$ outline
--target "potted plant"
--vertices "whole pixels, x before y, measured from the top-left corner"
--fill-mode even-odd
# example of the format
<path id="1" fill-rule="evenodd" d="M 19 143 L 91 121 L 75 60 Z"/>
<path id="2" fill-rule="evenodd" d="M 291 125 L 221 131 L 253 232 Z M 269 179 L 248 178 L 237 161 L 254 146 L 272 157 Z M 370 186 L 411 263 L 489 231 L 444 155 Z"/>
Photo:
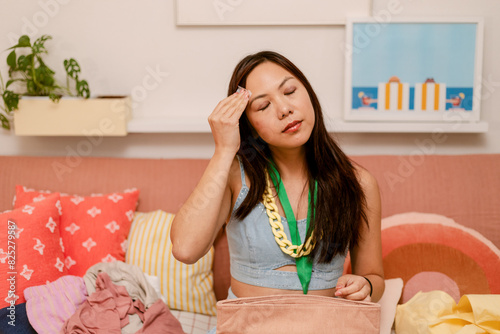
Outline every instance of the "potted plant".
<path id="1" fill-rule="evenodd" d="M 18 43 L 7 50 L 12 50 L 7 57 L 9 81 L 4 82 L 0 72 L 0 92 L 3 102 L 0 113 L 0 121 L 3 128 L 10 129 L 13 117 L 14 126 L 16 135 L 93 135 L 97 133 L 101 135 L 123 135 L 127 134 L 126 123 L 130 115 L 130 99 L 124 96 L 116 97 L 103 97 L 91 98 L 89 85 L 86 80 L 80 79 L 81 67 L 74 58 L 66 59 L 63 63 L 66 74 L 66 85 L 59 84 L 55 78 L 55 72 L 47 66 L 42 56 L 47 53 L 44 43 L 52 38 L 48 35 L 43 35 L 31 43 L 30 38 L 24 35 L 19 38 Z"/>

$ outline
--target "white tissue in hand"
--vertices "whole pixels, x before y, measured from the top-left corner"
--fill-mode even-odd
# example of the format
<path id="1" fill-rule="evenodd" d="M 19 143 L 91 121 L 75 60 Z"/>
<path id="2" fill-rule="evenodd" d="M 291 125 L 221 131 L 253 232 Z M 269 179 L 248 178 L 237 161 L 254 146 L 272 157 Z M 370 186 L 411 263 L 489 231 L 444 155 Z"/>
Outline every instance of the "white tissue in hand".
<path id="1" fill-rule="evenodd" d="M 250 98 L 252 94 L 251 91 L 244 88 L 240 86 L 239 85 L 236 92 L 239 93 L 239 92 L 244 90 L 248 91 L 248 92 Z"/>

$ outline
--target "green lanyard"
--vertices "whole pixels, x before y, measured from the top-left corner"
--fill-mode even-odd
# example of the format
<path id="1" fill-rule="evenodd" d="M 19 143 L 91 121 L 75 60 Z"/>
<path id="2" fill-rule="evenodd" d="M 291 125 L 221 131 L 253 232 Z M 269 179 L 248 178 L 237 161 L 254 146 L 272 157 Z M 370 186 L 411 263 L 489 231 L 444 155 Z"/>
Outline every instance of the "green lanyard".
<path id="1" fill-rule="evenodd" d="M 294 214 L 291 206 L 284 186 L 280 176 L 273 163 L 271 163 L 269 168 L 273 171 L 270 175 L 274 185 L 277 190 L 279 199 L 284 210 L 286 218 L 288 222 L 292 243 L 297 246 L 301 245 L 300 235 L 299 235 L 296 218 Z M 301 283 L 304 294 L 307 294 L 309 284 L 311 279 L 312 271 L 312 262 L 306 257 L 296 258 L 296 264 L 298 276 Z M 306 224 L 306 232 L 309 228 L 312 209 L 311 202 L 311 195 L 309 191 L 308 198 L 308 210 Z M 316 199 L 317 189 L 317 183 L 316 179 L 314 188 L 315 192 L 315 196 L 314 199 Z"/>

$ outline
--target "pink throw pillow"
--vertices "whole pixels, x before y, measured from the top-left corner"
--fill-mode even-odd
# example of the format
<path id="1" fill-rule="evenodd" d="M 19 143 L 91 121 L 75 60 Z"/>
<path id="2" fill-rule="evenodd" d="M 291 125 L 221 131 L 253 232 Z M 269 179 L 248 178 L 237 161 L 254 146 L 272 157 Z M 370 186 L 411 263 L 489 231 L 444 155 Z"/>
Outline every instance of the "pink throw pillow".
<path id="1" fill-rule="evenodd" d="M 69 274 L 82 277 L 84 276 L 88 268 L 99 262 L 125 261 L 126 241 L 137 204 L 139 193 L 135 188 L 122 193 L 100 194 L 85 196 L 61 194 L 61 205 L 62 209 L 60 230 L 65 258 L 64 262 Z M 20 207 L 36 199 L 46 197 L 48 192 L 36 191 L 20 186 L 16 186 L 16 193 L 15 208 Z"/>

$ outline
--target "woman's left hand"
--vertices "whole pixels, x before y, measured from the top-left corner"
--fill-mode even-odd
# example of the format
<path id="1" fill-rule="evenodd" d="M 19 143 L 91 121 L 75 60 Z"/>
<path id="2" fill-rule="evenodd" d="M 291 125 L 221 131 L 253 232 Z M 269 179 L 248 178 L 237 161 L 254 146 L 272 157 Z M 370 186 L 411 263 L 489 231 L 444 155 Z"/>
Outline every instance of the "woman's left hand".
<path id="1" fill-rule="evenodd" d="M 370 292 L 371 290 L 370 285 L 364 277 L 356 275 L 348 274 L 340 277 L 337 282 L 335 296 L 351 300 L 362 301 L 371 301 Z"/>

